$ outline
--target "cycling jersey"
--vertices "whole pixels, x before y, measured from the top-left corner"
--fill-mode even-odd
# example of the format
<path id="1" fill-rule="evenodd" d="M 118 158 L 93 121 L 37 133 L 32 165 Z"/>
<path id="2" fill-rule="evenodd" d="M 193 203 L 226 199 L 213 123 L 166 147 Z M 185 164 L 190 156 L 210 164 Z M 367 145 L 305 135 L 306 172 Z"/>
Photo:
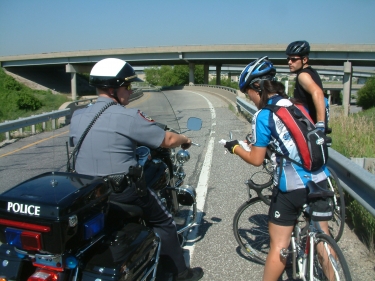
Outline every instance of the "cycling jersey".
<path id="1" fill-rule="evenodd" d="M 252 146 L 267 147 L 272 142 L 279 152 L 300 163 L 302 163 L 295 143 L 282 121 L 271 111 L 266 109 L 262 109 L 257 112 L 254 115 L 252 123 Z M 281 177 L 279 181 L 279 177 L 280 158 L 276 155 L 276 162 L 274 163 L 277 167 L 274 172 L 274 184 L 278 186 L 281 191 L 289 191 L 301 188 L 305 188 L 307 181 L 311 180 L 315 182 L 319 182 L 325 180 L 329 174 L 328 170 L 325 166 L 318 170 L 313 172 L 305 170 L 304 168 L 285 159 L 283 160 Z M 278 95 L 275 95 L 268 100 L 268 104 L 275 104 L 281 106 L 288 106 L 292 104 L 290 100 L 282 98 Z"/>

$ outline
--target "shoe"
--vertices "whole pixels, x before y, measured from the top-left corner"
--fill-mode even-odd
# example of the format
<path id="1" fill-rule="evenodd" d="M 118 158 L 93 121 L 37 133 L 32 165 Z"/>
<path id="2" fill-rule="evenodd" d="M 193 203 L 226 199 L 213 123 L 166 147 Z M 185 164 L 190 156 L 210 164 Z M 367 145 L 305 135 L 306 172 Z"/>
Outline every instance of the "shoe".
<path id="1" fill-rule="evenodd" d="M 204 273 L 203 272 L 202 268 L 198 267 L 194 267 L 196 268 L 188 268 L 184 271 L 177 275 L 176 281 L 196 281 L 201 279 L 202 278 Z"/>

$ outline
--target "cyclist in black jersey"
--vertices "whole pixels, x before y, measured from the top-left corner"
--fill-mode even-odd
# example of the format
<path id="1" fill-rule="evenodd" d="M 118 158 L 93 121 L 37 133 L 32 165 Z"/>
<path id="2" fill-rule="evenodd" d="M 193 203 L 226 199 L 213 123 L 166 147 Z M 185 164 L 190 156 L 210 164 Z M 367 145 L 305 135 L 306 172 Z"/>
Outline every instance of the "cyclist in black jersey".
<path id="1" fill-rule="evenodd" d="M 295 41 L 289 44 L 286 50 L 288 64 L 291 72 L 297 74 L 296 82 L 294 92 L 294 98 L 304 104 L 316 126 L 323 131 L 326 129 L 328 120 L 326 107 L 327 103 L 324 96 L 322 83 L 318 73 L 308 64 L 309 62 L 310 45 L 307 41 L 301 40 L 303 41 Z"/>

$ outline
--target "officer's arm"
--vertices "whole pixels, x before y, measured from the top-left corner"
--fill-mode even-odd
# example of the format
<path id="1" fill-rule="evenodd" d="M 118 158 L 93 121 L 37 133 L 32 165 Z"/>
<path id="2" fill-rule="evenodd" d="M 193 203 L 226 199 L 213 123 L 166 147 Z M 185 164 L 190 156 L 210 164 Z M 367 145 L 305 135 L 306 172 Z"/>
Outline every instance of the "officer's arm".
<path id="1" fill-rule="evenodd" d="M 171 148 L 177 147 L 183 144 L 188 144 L 189 148 L 191 144 L 191 140 L 185 136 L 180 134 L 178 134 L 171 132 L 167 131 L 166 130 L 164 139 L 160 146 L 162 147 Z"/>
<path id="2" fill-rule="evenodd" d="M 316 110 L 316 117 L 317 122 L 320 121 L 325 121 L 325 107 L 324 94 L 322 90 L 314 81 L 308 73 L 301 73 L 298 77 L 298 81 L 305 91 L 307 91 L 312 97 L 313 102 Z"/>
<path id="3" fill-rule="evenodd" d="M 247 151 L 240 146 L 236 146 L 234 150 L 234 154 L 236 154 L 241 157 L 244 161 L 250 164 L 255 166 L 259 166 L 262 165 L 263 161 L 264 160 L 266 155 L 267 147 L 261 147 L 252 145 L 254 146 L 251 147 L 251 151 Z"/>

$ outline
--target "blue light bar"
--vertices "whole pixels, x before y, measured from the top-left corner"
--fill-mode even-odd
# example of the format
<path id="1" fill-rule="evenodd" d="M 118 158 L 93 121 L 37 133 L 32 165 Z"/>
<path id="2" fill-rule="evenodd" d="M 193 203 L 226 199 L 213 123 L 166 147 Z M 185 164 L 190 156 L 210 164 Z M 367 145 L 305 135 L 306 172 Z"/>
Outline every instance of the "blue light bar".
<path id="1" fill-rule="evenodd" d="M 89 239 L 94 236 L 101 231 L 104 227 L 104 215 L 105 214 L 101 213 L 97 215 L 90 220 L 84 223 L 84 238 L 85 240 Z"/>
<path id="2" fill-rule="evenodd" d="M 21 239 L 22 230 L 15 229 L 7 227 L 5 230 L 6 242 L 10 245 L 12 245 L 18 248 L 22 248 L 22 244 Z"/>

